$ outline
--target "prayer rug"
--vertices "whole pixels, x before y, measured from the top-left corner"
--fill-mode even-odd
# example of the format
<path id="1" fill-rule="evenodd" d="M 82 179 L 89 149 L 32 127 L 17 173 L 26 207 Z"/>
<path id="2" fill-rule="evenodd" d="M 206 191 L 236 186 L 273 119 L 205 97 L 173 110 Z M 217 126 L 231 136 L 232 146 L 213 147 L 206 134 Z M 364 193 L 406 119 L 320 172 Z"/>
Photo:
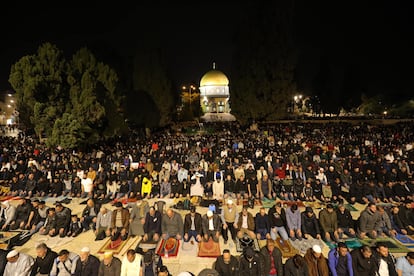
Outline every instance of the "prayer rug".
<path id="1" fill-rule="evenodd" d="M 353 206 L 354 205 L 347 203 L 349 204 L 345 204 L 345 208 L 349 210 L 350 211 L 358 211 L 358 209 Z"/>
<path id="2" fill-rule="evenodd" d="M 237 201 L 237 205 L 248 206 L 249 206 L 249 200 L 247 199 L 238 199 Z M 262 200 L 258 199 L 254 199 L 254 206 L 263 206 Z M 273 206 L 273 205 L 269 207 L 269 208 Z M 274 202 L 273 200 L 272 202 Z"/>
<path id="3" fill-rule="evenodd" d="M 358 248 L 362 246 L 362 244 L 358 238 L 350 238 L 345 240 L 345 244 L 346 244 L 348 248 L 352 250 Z"/>
<path id="4" fill-rule="evenodd" d="M 157 248 L 156 253 L 157 254 L 162 257 L 163 257 L 167 254 L 169 257 L 173 257 L 177 256 L 179 248 L 180 242 L 176 239 L 171 237 L 166 240 L 165 239 L 161 239 Z"/>
<path id="5" fill-rule="evenodd" d="M 6 201 L 19 200 L 22 198 L 18 196 L 0 196 L 0 201 Z"/>
<path id="6" fill-rule="evenodd" d="M 280 250 L 284 258 L 289 258 L 294 256 L 297 254 L 299 254 L 298 250 L 289 243 L 291 242 L 287 240 L 287 241 L 284 240 L 279 237 L 277 237 L 275 241 L 276 243 L 276 245 Z"/>
<path id="7" fill-rule="evenodd" d="M 375 246 L 375 244 L 380 242 L 386 244 L 388 247 L 390 252 L 393 253 L 405 253 L 410 252 L 410 249 L 391 238 L 381 238 L 371 239 L 367 238 L 359 241 L 364 245 L 373 246 Z"/>
<path id="8" fill-rule="evenodd" d="M 62 246 L 69 243 L 73 241 L 75 239 L 72 237 L 65 237 L 61 238 L 58 236 L 53 237 L 45 236 L 41 236 L 35 241 L 40 242 L 44 242 L 48 247 L 53 249 L 54 248 Z"/>
<path id="9" fill-rule="evenodd" d="M 328 249 L 332 249 L 335 248 L 337 246 L 335 242 L 333 241 L 324 241 L 324 243 L 330 248 Z"/>
<path id="10" fill-rule="evenodd" d="M 300 242 L 297 238 L 295 241 L 289 241 L 292 246 L 298 250 L 301 254 L 305 254 L 307 250 L 313 246 L 314 245 L 318 245 L 322 248 L 323 248 L 327 245 L 321 240 L 317 239 L 302 239 Z"/>
<path id="11" fill-rule="evenodd" d="M 284 205 L 288 207 L 292 206 L 293 204 L 297 204 L 298 207 L 305 207 L 305 204 L 301 201 L 282 201 L 282 205 Z"/>
<path id="12" fill-rule="evenodd" d="M 113 241 L 109 238 L 108 239 L 98 252 L 99 253 L 101 254 L 107 252 L 111 252 L 115 255 L 119 254 L 123 248 L 127 243 L 129 239 L 128 237 L 125 241 L 124 239 L 124 241 L 119 238 L 117 240 Z"/>
<path id="13" fill-rule="evenodd" d="M 275 204 L 275 200 L 270 200 L 265 198 L 262 202 L 262 206 L 265 208 L 270 208 L 274 206 Z"/>
<path id="14" fill-rule="evenodd" d="M 220 246 L 218 242 L 214 242 L 210 237 L 209 241 L 206 242 L 202 241 L 199 244 L 198 257 L 212 257 L 216 258 L 221 255 Z"/>
<path id="15" fill-rule="evenodd" d="M 409 248 L 414 248 L 414 236 L 409 236 L 397 233 L 395 239 L 405 246 Z"/>

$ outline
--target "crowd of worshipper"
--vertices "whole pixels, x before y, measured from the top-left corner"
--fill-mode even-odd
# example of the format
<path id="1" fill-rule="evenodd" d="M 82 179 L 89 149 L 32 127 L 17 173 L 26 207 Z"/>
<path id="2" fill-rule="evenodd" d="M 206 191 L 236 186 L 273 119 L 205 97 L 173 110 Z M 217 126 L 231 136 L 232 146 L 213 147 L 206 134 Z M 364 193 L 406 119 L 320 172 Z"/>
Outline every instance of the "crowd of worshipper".
<path id="1" fill-rule="evenodd" d="M 226 268 L 238 273 L 258 274 L 252 267 L 257 267 L 260 275 L 282 275 L 289 263 L 297 271 L 285 275 L 301 275 L 302 270 L 311 275 L 326 275 L 330 271 L 335 275 L 396 275 L 397 271 L 407 272 L 414 260 L 409 253 L 396 267 L 386 244 L 379 244 L 374 248 L 366 247 L 350 252 L 343 243 L 344 238 L 355 237 L 362 238 L 414 234 L 414 213 L 412 209 L 414 182 L 412 175 L 414 168 L 414 137 L 412 124 L 372 125 L 364 123 L 338 123 L 331 124 L 312 123 L 304 124 L 298 123 L 261 125 L 256 129 L 243 128 L 235 124 L 216 124 L 214 132 L 188 135 L 170 130 L 154 133 L 149 137 L 139 134 L 103 141 L 85 151 L 49 148 L 32 137 L 1 137 L 0 174 L 1 195 L 19 197 L 19 204 L 15 206 L 8 201 L 1 202 L 0 227 L 2 231 L 23 230 L 50 236 L 74 237 L 85 231 L 94 231 L 97 241 L 109 237 L 114 240 L 140 235 L 144 241 L 157 241 L 171 237 L 187 242 L 218 241 L 220 236 L 226 243 L 236 244 L 243 236 L 266 241 L 267 245 L 259 257 L 257 252 L 243 252 L 236 266 L 229 269 L 227 261 L 223 261 Z M 286 261 L 284 270 L 278 262 L 278 249 L 273 245 L 277 236 L 284 240 L 318 239 L 336 243 L 337 247 L 326 261 L 317 245 L 310 248 L 304 258 L 298 255 Z M 202 216 L 193 205 L 184 217 L 172 208 L 162 209 L 147 203 L 151 198 L 160 201 L 167 198 L 205 198 L 220 201 L 220 213 L 210 210 Z M 84 198 L 87 205 L 80 216 L 75 214 L 60 202 L 49 208 L 41 198 L 46 197 Z M 262 207 L 257 214 L 252 214 L 246 205 L 238 212 L 237 205 L 244 199 L 272 200 L 275 204 L 268 210 Z M 321 203 L 323 207 L 317 216 L 310 205 L 301 213 L 298 202 Z M 346 206 L 364 203 L 364 209 L 355 221 Z M 107 202 L 114 202 L 115 210 L 110 210 L 103 205 Z M 216 270 L 222 275 L 234 275 L 219 271 L 217 259 Z M 261 259 L 270 259 L 263 265 Z"/>
<path id="2" fill-rule="evenodd" d="M 193 237 L 195 242 L 211 239 L 217 242 L 220 232 L 229 230 L 235 229 L 239 238 L 245 234 L 259 237 L 263 234 L 267 243 L 259 251 L 247 245 L 240 256 L 233 256 L 229 249 L 224 249 L 222 255 L 217 258 L 211 269 L 204 269 L 197 275 L 220 275 L 225 276 L 252 275 L 282 275 L 297 276 L 301 275 L 322 276 L 337 275 L 341 276 L 358 275 L 380 276 L 391 275 L 412 275 L 414 268 L 414 252 L 408 252 L 406 256 L 402 256 L 396 259 L 391 254 L 386 243 L 378 242 L 372 247 L 365 245 L 350 251 L 345 242 L 338 241 L 337 246 L 329 251 L 327 258 L 323 255 L 321 246 L 316 244 L 309 248 L 303 256 L 297 254 L 282 263 L 282 254 L 271 234 L 278 230 L 280 226 L 273 227 L 268 233 L 266 229 L 256 229 L 256 233 L 249 229 L 249 220 L 253 218 L 246 208 L 239 214 L 243 218 L 236 221 L 223 221 L 211 211 L 202 216 L 194 208 L 186 215 L 184 224 L 181 215 L 168 208 L 162 218 L 161 230 L 158 234 L 156 229 L 144 234 L 145 239 L 165 238 L 183 239 L 186 243 Z M 64 249 L 57 253 L 42 243 L 36 246 L 36 257 L 15 250 L 7 251 L 0 250 L 0 271 L 4 276 L 20 275 L 63 276 L 67 275 L 116 276 L 143 275 L 171 275 L 160 256 L 151 250 L 147 251 L 137 248 L 128 250 L 122 261 L 111 252 L 105 252 L 102 260 L 90 253 L 90 249 L 86 247 L 82 248 L 79 254 Z M 145 217 L 145 223 L 156 221 L 158 211 L 152 207 Z M 262 207 L 255 218 L 267 216 Z M 302 215 L 302 219 L 309 217 L 311 212 L 308 208 Z M 188 271 L 178 273 L 178 276 L 196 275 Z M 372 205 L 365 212 L 375 213 Z M 301 236 L 300 230 L 293 229 L 294 234 Z M 235 209 L 228 200 L 227 204 L 230 209 Z M 311 235 L 303 230 L 304 236 Z M 326 239 L 332 233 L 326 232 Z M 334 215 L 336 211 L 327 211 Z M 345 230 L 338 228 L 334 232 Z M 352 228 L 347 229 L 352 233 Z"/>

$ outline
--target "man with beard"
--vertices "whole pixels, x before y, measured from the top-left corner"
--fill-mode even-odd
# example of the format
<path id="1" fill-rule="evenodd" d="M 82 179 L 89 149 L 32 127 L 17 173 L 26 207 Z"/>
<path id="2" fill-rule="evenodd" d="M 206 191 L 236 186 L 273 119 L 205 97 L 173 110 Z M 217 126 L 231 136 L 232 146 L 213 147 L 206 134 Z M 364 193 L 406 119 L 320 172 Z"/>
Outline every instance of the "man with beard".
<path id="1" fill-rule="evenodd" d="M 239 262 L 237 258 L 231 255 L 229 249 L 224 249 L 222 255 L 218 257 L 217 257 L 214 268 L 221 276 L 235 276 L 240 274 L 238 274 L 239 268 Z"/>
<path id="2" fill-rule="evenodd" d="M 374 252 L 374 260 L 376 267 L 376 273 L 381 276 L 384 275 L 392 276 L 396 276 L 398 275 L 395 268 L 395 264 L 393 256 L 389 253 L 389 250 L 387 245 L 383 243 L 378 243 Z"/>
<path id="3" fill-rule="evenodd" d="M 99 272 L 99 270 L 100 262 L 98 258 L 90 254 L 90 250 L 89 247 L 83 247 L 80 252 L 79 257 L 76 262 L 76 266 L 74 275 L 72 276 L 97 276 Z"/>
<path id="4" fill-rule="evenodd" d="M 362 246 L 361 248 L 355 249 L 351 252 L 353 270 L 355 275 L 362 276 L 375 276 L 376 274 L 376 267 L 374 258 L 372 254 L 372 249 L 368 246 Z"/>

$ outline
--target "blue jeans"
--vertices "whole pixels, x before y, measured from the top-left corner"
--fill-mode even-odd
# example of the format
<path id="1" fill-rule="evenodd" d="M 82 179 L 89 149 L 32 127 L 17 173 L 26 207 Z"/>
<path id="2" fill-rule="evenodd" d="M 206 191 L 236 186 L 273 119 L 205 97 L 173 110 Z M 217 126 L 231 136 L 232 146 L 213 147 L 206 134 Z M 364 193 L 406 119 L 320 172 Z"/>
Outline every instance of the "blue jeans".
<path id="1" fill-rule="evenodd" d="M 184 242 L 186 242 L 190 241 L 191 237 L 194 237 L 194 239 L 197 243 L 197 232 L 194 230 L 189 230 L 188 233 L 188 239 L 184 239 Z"/>
<path id="2" fill-rule="evenodd" d="M 262 240 L 266 239 L 266 235 L 270 232 L 267 231 L 267 229 L 257 229 L 256 232 L 256 234 L 260 234 L 261 236 L 261 240 Z"/>
<path id="3" fill-rule="evenodd" d="M 280 237 L 284 240 L 288 240 L 289 239 L 288 234 L 284 226 L 279 227 L 275 226 L 277 227 L 273 227 L 270 232 L 272 240 L 276 240 L 277 236 L 276 234 L 278 233 Z"/>

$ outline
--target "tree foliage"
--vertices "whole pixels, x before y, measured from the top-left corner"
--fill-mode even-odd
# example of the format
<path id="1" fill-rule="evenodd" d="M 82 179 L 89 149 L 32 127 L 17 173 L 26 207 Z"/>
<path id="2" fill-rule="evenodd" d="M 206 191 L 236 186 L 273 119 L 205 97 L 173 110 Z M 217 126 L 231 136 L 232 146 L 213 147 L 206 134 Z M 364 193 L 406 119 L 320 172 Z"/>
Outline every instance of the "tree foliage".
<path id="1" fill-rule="evenodd" d="M 164 126 L 171 121 L 171 116 L 175 107 L 176 99 L 175 95 L 173 91 L 171 82 L 168 76 L 167 69 L 161 50 L 152 48 L 139 49 L 134 58 L 133 71 L 133 90 L 144 92 L 152 98 L 152 100 L 155 104 L 156 110 L 151 110 L 160 115 L 157 124 L 159 126 Z M 140 112 L 136 108 L 133 112 Z"/>
<path id="2" fill-rule="evenodd" d="M 122 127 L 122 120 L 119 120 L 119 107 L 121 98 L 116 89 L 118 78 L 116 72 L 107 65 L 97 61 L 93 54 L 86 48 L 82 48 L 75 53 L 70 60 L 66 60 L 61 52 L 56 46 L 49 43 L 45 43 L 39 47 L 35 54 L 23 57 L 12 66 L 9 81 L 16 92 L 17 106 L 20 113 L 20 119 L 28 128 L 33 128 L 38 136 L 46 136 L 48 144 L 52 146 L 60 146 L 66 148 L 72 148 L 96 142 L 103 134 L 110 136 L 119 132 Z M 110 123 L 116 119 L 118 124 Z"/>
<path id="3" fill-rule="evenodd" d="M 247 19 L 243 21 L 236 39 L 238 47 L 236 50 L 234 66 L 232 73 L 231 102 L 232 111 L 240 121 L 259 120 L 272 120 L 286 116 L 288 108 L 296 88 L 294 73 L 296 61 L 296 53 L 293 46 L 292 35 L 292 22 L 293 6 L 291 1 L 276 1 L 264 2 L 253 3 L 258 6 L 247 10 L 252 11 L 257 11 L 257 13 L 251 12 Z"/>

